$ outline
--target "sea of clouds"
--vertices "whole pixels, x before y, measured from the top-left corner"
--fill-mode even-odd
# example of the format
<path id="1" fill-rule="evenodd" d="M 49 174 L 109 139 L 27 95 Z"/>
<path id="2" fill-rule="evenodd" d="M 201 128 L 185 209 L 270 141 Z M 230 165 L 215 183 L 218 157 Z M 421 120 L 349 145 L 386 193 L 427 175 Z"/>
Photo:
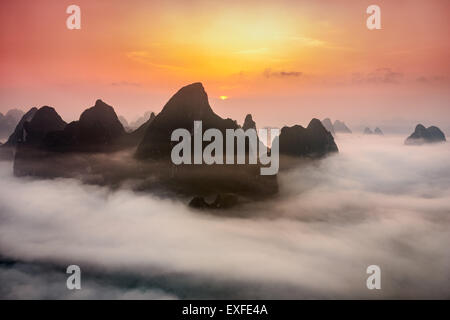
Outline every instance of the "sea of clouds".
<path id="1" fill-rule="evenodd" d="M 403 136 L 384 137 L 349 135 L 336 138 L 341 153 L 322 160 L 309 163 L 279 174 L 280 194 L 274 199 L 237 208 L 240 214 L 196 211 L 188 208 L 184 200 L 162 199 L 147 193 L 137 193 L 125 188 L 113 191 L 105 187 L 86 185 L 72 179 L 39 180 L 12 177 L 12 163 L 0 161 L 0 298 L 65 299 L 99 299 L 256 298 L 322 299 L 359 298 L 368 299 L 391 298 L 450 298 L 450 143 L 416 147 L 403 145 Z M 80 265 L 82 272 L 82 290 L 67 290 L 65 268 L 71 264 Z M 366 267 L 373 264 L 381 266 L 381 290 L 368 290 L 366 286 Z"/>

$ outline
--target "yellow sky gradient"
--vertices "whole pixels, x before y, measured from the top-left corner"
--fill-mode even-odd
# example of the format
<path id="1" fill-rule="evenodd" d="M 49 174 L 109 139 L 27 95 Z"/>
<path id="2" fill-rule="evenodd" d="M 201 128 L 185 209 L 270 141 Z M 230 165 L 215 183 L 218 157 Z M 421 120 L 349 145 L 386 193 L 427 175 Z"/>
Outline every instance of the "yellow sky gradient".
<path id="1" fill-rule="evenodd" d="M 159 111 L 166 100 L 182 85 L 199 81 L 203 82 L 212 100 L 226 116 L 241 116 L 240 110 L 248 102 L 249 111 L 257 113 L 263 108 L 265 120 L 269 121 L 269 110 L 277 99 L 286 105 L 276 107 L 289 113 L 301 103 L 304 116 L 338 114 L 340 107 L 344 117 L 353 114 L 356 106 L 349 106 L 349 102 L 379 97 L 381 103 L 390 105 L 399 101 L 422 101 L 427 97 L 439 102 L 436 110 L 441 110 L 448 93 L 450 69 L 448 35 L 450 28 L 450 2 L 445 0 L 375 1 L 356 0 L 330 1 L 119 1 L 115 0 L 75 1 L 82 9 L 82 30 L 67 30 L 65 8 L 74 1 L 33 1 L 19 0 L 1 3 L 0 23 L 1 30 L 0 111 L 15 107 L 26 107 L 42 104 L 53 104 L 71 117 L 100 97 L 117 106 L 122 113 L 134 116 L 148 109 Z M 366 28 L 366 7 L 374 2 L 382 8 L 382 30 L 370 31 Z"/>

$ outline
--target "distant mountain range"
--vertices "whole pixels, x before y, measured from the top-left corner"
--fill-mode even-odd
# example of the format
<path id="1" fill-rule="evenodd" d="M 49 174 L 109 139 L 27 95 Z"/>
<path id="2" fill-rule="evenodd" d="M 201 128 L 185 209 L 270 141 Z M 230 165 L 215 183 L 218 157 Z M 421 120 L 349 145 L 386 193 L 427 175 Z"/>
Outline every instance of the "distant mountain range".
<path id="1" fill-rule="evenodd" d="M 335 132 L 334 127 L 330 119 L 328 118 L 327 118 L 323 120 L 322 121 L 323 126 L 327 129 L 325 130 L 327 130 L 334 136 L 335 136 Z"/>
<path id="2" fill-rule="evenodd" d="M 41 147 L 47 150 L 65 152 L 104 152 L 118 150 L 125 139 L 126 133 L 113 108 L 105 103 L 101 100 L 97 100 L 94 106 L 84 111 L 81 115 L 78 121 L 74 121 L 66 125 L 60 126 L 58 130 L 52 130 L 42 141 Z M 58 126 L 59 121 L 54 116 L 53 121 Z M 40 109 L 37 114 L 41 113 Z"/>
<path id="3" fill-rule="evenodd" d="M 275 139 L 279 139 L 280 154 L 302 157 L 322 157 L 332 153 L 338 152 L 338 148 L 331 133 L 323 126 L 320 120 L 316 119 L 312 119 L 307 128 L 297 125 L 290 127 L 283 127 L 280 134 L 281 135 Z"/>
<path id="4" fill-rule="evenodd" d="M 158 115 L 150 114 L 147 121 L 134 131 L 127 132 L 113 108 L 101 100 L 97 100 L 95 104 L 83 112 L 78 120 L 67 124 L 52 107 L 31 108 L 18 122 L 14 131 L 5 145 L 0 146 L 0 154 L 14 159 L 14 173 L 18 176 L 30 175 L 42 177 L 70 176 L 74 177 L 87 176 L 103 177 L 101 183 L 118 183 L 129 178 L 144 179 L 148 175 L 153 177 L 154 184 L 138 187 L 145 189 L 163 185 L 172 190 L 186 194 L 203 196 L 210 194 L 222 195 L 216 203 L 216 207 L 224 207 L 223 199 L 235 199 L 224 195 L 230 193 L 251 196 L 264 195 L 276 193 L 278 189 L 276 176 L 259 176 L 260 165 L 184 165 L 176 166 L 171 163 L 170 156 L 173 145 L 171 134 L 174 129 L 184 128 L 192 132 L 194 121 L 202 120 L 203 131 L 213 127 L 224 133 L 228 129 L 241 128 L 235 120 L 222 118 L 215 113 L 209 104 L 207 95 L 201 83 L 194 83 L 180 89 L 166 104 Z M 327 131 L 319 120 L 313 119 L 307 127 L 295 126 L 282 128 L 279 138 L 280 154 L 291 157 L 305 157 L 309 158 L 322 157 L 339 151 L 331 133 Z M 109 157 L 103 157 L 100 164 L 97 157 L 89 155 L 115 152 L 122 150 L 132 150 L 136 160 L 130 159 L 126 167 L 117 167 L 111 171 Z M 244 120 L 243 129 L 256 128 L 256 124 L 250 113 Z"/>
<path id="5" fill-rule="evenodd" d="M 345 123 L 346 122 L 341 122 L 340 120 L 336 120 L 333 125 L 334 131 L 337 133 L 342 133 L 351 134 L 352 132 L 347 126 Z"/>
<path id="6" fill-rule="evenodd" d="M 373 132 L 369 127 L 366 127 L 363 132 L 364 134 L 369 135 L 377 135 L 381 136 L 384 135 L 384 134 L 380 128 L 378 127 L 377 126 Z"/>
<path id="7" fill-rule="evenodd" d="M 431 126 L 427 128 L 421 124 L 418 124 L 416 127 L 414 132 L 406 139 L 405 144 L 410 145 L 419 145 L 432 143 L 445 142 L 446 140 L 445 134 L 436 126 Z"/>
<path id="8" fill-rule="evenodd" d="M 132 122 L 128 122 L 126 118 L 124 116 L 120 116 L 118 117 L 123 126 L 127 132 L 131 132 L 137 129 L 147 122 L 148 120 L 153 119 L 154 119 L 156 115 L 155 114 L 154 112 L 149 111 L 144 114 L 144 115 L 140 117 L 136 120 Z"/>
<path id="9" fill-rule="evenodd" d="M 4 146 L 10 149 L 15 148 L 18 143 L 23 142 L 25 138 L 24 133 L 24 124 L 32 120 L 34 116 L 38 109 L 34 107 L 22 116 L 14 130 L 8 139 Z M 6 148 L 3 148 L 2 153 L 5 153 Z"/>
<path id="10" fill-rule="evenodd" d="M 8 137 L 13 131 L 22 117 L 23 117 L 24 113 L 23 111 L 16 109 L 10 109 L 4 116 L 1 112 L 0 115 L 0 139 L 4 139 Z"/>
<path id="11" fill-rule="evenodd" d="M 216 128 L 223 133 L 228 129 L 256 129 L 257 125 L 251 114 L 246 115 L 242 128 L 235 120 L 222 118 L 214 112 L 209 104 L 208 97 L 201 83 L 194 83 L 182 88 L 171 97 L 159 114 L 149 113 L 145 116 L 146 122 L 139 122 L 140 126 L 133 130 L 125 129 L 126 121 L 118 117 L 113 107 L 100 100 L 81 114 L 79 120 L 67 123 L 62 119 L 54 108 L 47 106 L 31 109 L 25 114 L 18 110 L 9 111 L 6 115 L 0 114 L 0 125 L 11 133 L 5 144 L 0 145 L 0 157 L 14 160 L 14 173 L 19 176 L 57 177 L 61 176 L 76 177 L 89 177 L 88 182 L 107 184 L 119 184 L 128 179 L 142 179 L 139 189 L 154 189 L 163 186 L 172 192 L 196 196 L 191 202 L 192 206 L 202 208 L 225 208 L 239 201 L 240 197 L 255 197 L 271 195 L 278 191 L 277 176 L 259 176 L 260 165 L 182 165 L 176 166 L 169 160 L 173 143 L 170 138 L 173 130 L 183 128 L 192 133 L 194 121 L 202 121 L 202 129 Z M 323 120 L 312 119 L 306 128 L 299 125 L 282 128 L 280 134 L 274 141 L 279 143 L 281 170 L 285 159 L 305 158 L 312 159 L 326 156 L 339 151 L 332 135 L 352 132 L 344 122 L 337 120 L 333 123 L 328 118 Z M 407 138 L 405 144 L 419 144 L 446 141 L 444 133 L 438 128 L 434 126 L 427 128 L 419 124 L 412 135 Z M 108 157 L 97 157 L 98 154 L 107 154 L 123 150 L 130 155 L 126 163 L 115 162 Z M 377 127 L 374 131 L 367 127 L 363 133 L 383 135 L 381 129 Z M 203 196 L 216 195 L 216 201 L 212 203 L 205 202 Z M 15 128 L 11 128 L 11 123 L 15 123 Z"/>
<path id="12" fill-rule="evenodd" d="M 339 120 L 335 120 L 334 125 L 329 118 L 325 118 L 327 119 L 322 120 L 322 125 L 334 136 L 337 134 L 335 133 L 340 133 L 351 134 L 352 132 L 347 126 L 345 123 Z"/>

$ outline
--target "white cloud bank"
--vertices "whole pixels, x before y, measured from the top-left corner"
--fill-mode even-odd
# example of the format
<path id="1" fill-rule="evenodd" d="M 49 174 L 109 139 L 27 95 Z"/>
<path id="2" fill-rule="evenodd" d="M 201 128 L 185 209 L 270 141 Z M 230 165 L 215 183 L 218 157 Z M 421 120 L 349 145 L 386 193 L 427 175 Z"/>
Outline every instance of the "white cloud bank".
<path id="1" fill-rule="evenodd" d="M 400 137 L 366 137 L 348 136 L 337 141 L 341 151 L 338 155 L 280 174 L 281 195 L 276 199 L 239 208 L 248 218 L 216 216 L 190 210 L 185 203 L 155 198 L 148 194 L 138 194 L 128 190 L 111 191 L 102 187 L 81 185 L 78 181 L 66 179 L 50 180 L 15 179 L 11 173 L 11 163 L 0 163 L 0 255 L 21 263 L 0 265 L 1 297 L 30 298 L 292 298 L 450 298 L 450 144 L 416 147 L 406 147 Z M 73 293 L 65 289 L 65 265 L 78 264 L 87 276 L 81 292 Z M 380 265 L 382 273 L 382 291 L 366 289 L 366 267 L 372 264 Z"/>

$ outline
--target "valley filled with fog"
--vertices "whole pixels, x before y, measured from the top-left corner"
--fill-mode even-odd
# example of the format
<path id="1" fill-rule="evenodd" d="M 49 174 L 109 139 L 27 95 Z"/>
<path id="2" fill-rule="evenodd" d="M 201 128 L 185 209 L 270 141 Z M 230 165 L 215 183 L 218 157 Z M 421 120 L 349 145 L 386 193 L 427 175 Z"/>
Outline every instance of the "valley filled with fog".
<path id="1" fill-rule="evenodd" d="M 121 299 L 136 298 L 154 299 L 201 298 L 259 299 L 346 298 L 450 298 L 450 249 L 450 145 L 446 143 L 418 146 L 404 146 L 404 135 L 371 136 L 342 134 L 335 139 L 340 152 L 320 160 L 305 162 L 278 175 L 279 194 L 264 201 L 250 202 L 226 211 L 195 210 L 188 207 L 185 199 L 155 196 L 157 193 L 136 192 L 125 186 L 115 189 L 82 183 L 74 179 L 39 179 L 14 177 L 11 162 L 0 161 L 0 298 L 54 298 L 58 299 L 103 298 Z M 65 268 L 72 264 L 80 265 L 82 272 L 82 290 L 67 291 Z M 366 267 L 380 265 L 382 290 L 368 290 L 366 286 Z"/>

